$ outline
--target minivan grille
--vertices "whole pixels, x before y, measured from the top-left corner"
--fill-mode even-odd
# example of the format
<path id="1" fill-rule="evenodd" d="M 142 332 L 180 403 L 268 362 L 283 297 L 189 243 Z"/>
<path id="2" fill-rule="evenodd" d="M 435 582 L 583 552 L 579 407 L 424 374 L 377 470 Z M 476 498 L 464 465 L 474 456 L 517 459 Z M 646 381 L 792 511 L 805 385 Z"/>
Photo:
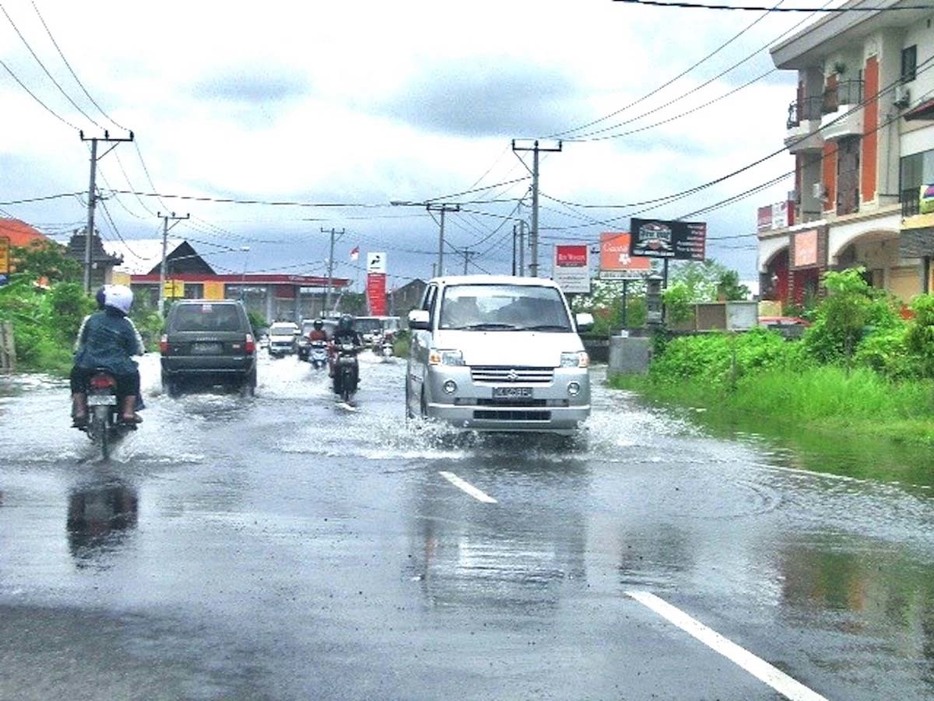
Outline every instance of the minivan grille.
<path id="1" fill-rule="evenodd" d="M 473 412 L 473 416 L 475 420 L 507 421 L 536 421 L 547 422 L 551 420 L 551 412 L 546 410 L 514 409 L 478 409 Z"/>
<path id="2" fill-rule="evenodd" d="M 479 383 L 506 384 L 516 383 L 547 384 L 551 383 L 553 378 L 553 368 L 545 368 L 517 367 L 513 368 L 500 366 L 473 366 L 471 370 L 471 377 L 474 382 Z"/>

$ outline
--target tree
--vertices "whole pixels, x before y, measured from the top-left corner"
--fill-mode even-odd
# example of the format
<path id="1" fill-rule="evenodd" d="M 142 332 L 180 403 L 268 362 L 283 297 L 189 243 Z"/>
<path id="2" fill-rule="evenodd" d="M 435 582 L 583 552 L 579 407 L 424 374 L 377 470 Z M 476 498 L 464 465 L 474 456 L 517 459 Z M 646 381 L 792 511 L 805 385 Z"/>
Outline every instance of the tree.
<path id="1" fill-rule="evenodd" d="M 37 280 L 43 279 L 49 283 L 64 282 L 82 282 L 83 268 L 79 262 L 65 256 L 65 247 L 50 241 L 32 241 L 27 247 L 12 247 L 11 256 L 16 272 Z"/>
<path id="2" fill-rule="evenodd" d="M 675 264 L 669 274 L 668 289 L 680 284 L 684 286 L 688 304 L 694 304 L 717 301 L 722 296 L 725 301 L 743 300 L 748 298 L 750 292 L 746 286 L 739 283 L 738 273 L 727 268 L 722 264 L 713 259 L 708 259 L 702 262 L 688 261 Z M 679 292 L 679 298 L 685 296 L 685 292 Z"/>

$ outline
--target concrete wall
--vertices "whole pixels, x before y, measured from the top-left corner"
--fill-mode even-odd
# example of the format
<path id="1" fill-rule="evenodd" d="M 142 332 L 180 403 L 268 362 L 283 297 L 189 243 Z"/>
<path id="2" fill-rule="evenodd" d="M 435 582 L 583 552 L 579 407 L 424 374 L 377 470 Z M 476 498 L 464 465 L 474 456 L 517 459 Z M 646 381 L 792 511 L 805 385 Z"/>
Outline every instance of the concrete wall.
<path id="1" fill-rule="evenodd" d="M 648 370 L 651 357 L 652 339 L 647 337 L 634 337 L 614 336 L 609 339 L 609 351 L 608 374 L 645 374 Z"/>

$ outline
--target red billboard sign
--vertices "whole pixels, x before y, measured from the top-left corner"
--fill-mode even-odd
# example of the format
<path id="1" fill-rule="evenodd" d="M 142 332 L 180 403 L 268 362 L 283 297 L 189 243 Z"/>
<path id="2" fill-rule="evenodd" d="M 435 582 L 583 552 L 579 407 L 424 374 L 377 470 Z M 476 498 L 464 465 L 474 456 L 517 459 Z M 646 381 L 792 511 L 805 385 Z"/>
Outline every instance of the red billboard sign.
<path id="1" fill-rule="evenodd" d="M 386 316 L 386 273 L 368 273 L 366 291 L 369 314 L 375 316 Z"/>

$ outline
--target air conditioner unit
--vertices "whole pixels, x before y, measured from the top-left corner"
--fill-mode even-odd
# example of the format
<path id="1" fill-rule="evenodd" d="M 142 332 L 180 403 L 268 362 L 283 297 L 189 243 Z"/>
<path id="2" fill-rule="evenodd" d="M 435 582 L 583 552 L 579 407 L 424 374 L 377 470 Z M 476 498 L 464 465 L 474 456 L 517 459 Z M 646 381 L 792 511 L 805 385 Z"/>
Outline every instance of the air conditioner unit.
<path id="1" fill-rule="evenodd" d="M 910 93 L 909 88 L 903 85 L 896 85 L 894 92 L 893 105 L 899 108 L 906 108 L 910 103 Z"/>
<path id="2" fill-rule="evenodd" d="M 827 190 L 823 183 L 814 183 L 812 193 L 814 198 L 821 201 L 825 201 L 827 197 Z"/>

